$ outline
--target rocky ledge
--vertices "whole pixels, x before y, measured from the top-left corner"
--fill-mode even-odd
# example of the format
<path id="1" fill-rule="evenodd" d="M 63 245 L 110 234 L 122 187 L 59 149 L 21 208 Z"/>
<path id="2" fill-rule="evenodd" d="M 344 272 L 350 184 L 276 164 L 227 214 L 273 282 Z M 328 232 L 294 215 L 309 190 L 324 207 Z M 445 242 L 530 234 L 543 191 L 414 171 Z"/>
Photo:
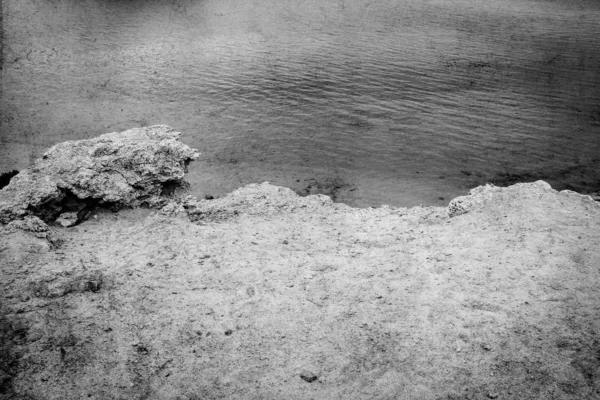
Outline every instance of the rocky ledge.
<path id="1" fill-rule="evenodd" d="M 449 207 L 355 209 L 321 195 L 300 197 L 290 190 L 265 183 L 249 185 L 217 200 L 199 200 L 183 194 L 172 196 L 165 185 L 182 182 L 185 167 L 198 153 L 176 142 L 176 134 L 166 127 L 154 127 L 92 140 L 59 145 L 31 170 L 16 176 L 0 194 L 3 216 L 0 238 L 0 399 L 394 399 L 585 399 L 600 398 L 600 206 L 590 198 L 568 191 L 558 192 L 542 181 L 503 188 L 488 185 L 474 189 L 470 195 L 453 200 Z M 78 225 L 69 227 L 52 220 L 71 209 L 71 203 L 92 202 Z M 126 208 L 116 213 L 102 206 L 154 206 L 158 209 Z M 132 160 L 109 154 L 144 154 Z M 71 158 L 60 168 L 59 151 Z M 15 199 L 25 199 L 27 206 L 18 207 Z M 49 230 L 62 240 L 49 241 Z"/>
<path id="2" fill-rule="evenodd" d="M 143 206 L 155 207 L 165 204 L 166 200 L 178 187 L 185 186 L 183 179 L 189 163 L 198 157 L 200 153 L 177 141 L 181 134 L 166 126 L 154 126 L 105 134 L 91 140 L 70 141 L 58 144 L 50 149 L 30 168 L 17 174 L 0 193 L 0 223 L 5 224 L 28 217 L 36 217 L 46 221 L 54 221 L 58 216 L 63 226 L 70 226 L 84 218 L 92 207 L 99 206 L 115 208 Z"/>

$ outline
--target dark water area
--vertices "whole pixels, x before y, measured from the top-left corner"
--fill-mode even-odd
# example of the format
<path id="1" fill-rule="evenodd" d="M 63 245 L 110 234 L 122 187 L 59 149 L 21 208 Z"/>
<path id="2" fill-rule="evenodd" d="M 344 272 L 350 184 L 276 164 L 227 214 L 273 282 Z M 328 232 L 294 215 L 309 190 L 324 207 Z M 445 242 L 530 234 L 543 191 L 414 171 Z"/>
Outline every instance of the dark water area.
<path id="1" fill-rule="evenodd" d="M 247 183 L 267 181 L 292 188 L 299 193 L 327 193 L 339 201 L 358 206 L 397 205 L 441 205 L 485 182 L 500 184 L 545 179 L 555 188 L 591 192 L 600 190 L 600 2 L 573 0 L 173 0 L 6 0 L 2 2 L 3 48 L 0 141 L 0 172 L 26 168 L 52 144 L 145 125 L 168 124 L 183 133 L 182 141 L 202 151 L 201 159 L 192 164 L 188 178 L 197 196 L 221 196 Z"/>
<path id="2" fill-rule="evenodd" d="M 0 174 L 0 189 L 1 189 L 9 185 L 11 179 L 19 173 L 20 172 L 16 170 L 12 170 L 12 171 L 5 172 Z"/>

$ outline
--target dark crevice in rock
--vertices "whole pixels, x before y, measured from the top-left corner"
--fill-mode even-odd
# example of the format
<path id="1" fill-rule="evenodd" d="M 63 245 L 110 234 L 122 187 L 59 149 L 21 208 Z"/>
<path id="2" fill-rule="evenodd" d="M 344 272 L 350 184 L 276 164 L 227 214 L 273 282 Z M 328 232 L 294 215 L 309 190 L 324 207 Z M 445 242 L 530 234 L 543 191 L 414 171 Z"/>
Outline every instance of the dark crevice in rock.
<path id="1" fill-rule="evenodd" d="M 166 197 L 172 197 L 176 193 L 177 189 L 182 188 L 180 187 L 184 186 L 181 181 L 170 180 L 163 183 L 162 188 L 160 195 Z"/>
<path id="2" fill-rule="evenodd" d="M 14 170 L 0 174 L 0 189 L 4 188 L 4 187 L 8 186 L 8 185 L 13 177 L 19 173 L 19 171 L 15 170 Z"/>
<path id="3" fill-rule="evenodd" d="M 122 209 L 131 207 L 129 205 L 117 202 L 111 202 L 100 199 L 92 198 L 86 198 L 82 199 L 78 197 L 70 189 L 60 189 L 60 195 L 57 196 L 40 205 L 27 207 L 30 214 L 38 217 L 46 222 L 58 221 L 66 212 L 73 219 L 73 223 L 59 222 L 64 226 L 72 226 L 77 224 L 86 219 L 89 214 L 96 208 L 106 209 L 112 212 L 117 212 Z M 162 186 L 160 196 L 166 198 L 174 198 L 180 190 L 184 191 L 188 189 L 186 182 L 178 181 L 166 181 Z M 139 206 L 150 208 L 152 207 L 152 196 L 146 195 L 138 198 Z"/>
<path id="4" fill-rule="evenodd" d="M 115 206 L 109 203 L 102 205 L 100 200 L 88 198 L 89 199 L 80 199 L 68 189 L 61 189 L 59 195 L 54 198 L 50 199 L 45 203 L 35 206 L 30 205 L 28 208 L 29 213 L 34 215 L 46 222 L 51 222 L 56 220 L 62 213 L 73 213 L 77 217 L 77 221 L 82 221 L 95 207 L 101 207 L 110 209 Z"/>
<path id="5" fill-rule="evenodd" d="M 37 217 L 46 222 L 53 221 L 60 215 L 62 208 L 61 203 L 60 205 L 62 199 L 57 199 L 53 198 L 42 204 L 36 205 L 28 205 L 27 210 L 29 215 L 33 215 Z"/>

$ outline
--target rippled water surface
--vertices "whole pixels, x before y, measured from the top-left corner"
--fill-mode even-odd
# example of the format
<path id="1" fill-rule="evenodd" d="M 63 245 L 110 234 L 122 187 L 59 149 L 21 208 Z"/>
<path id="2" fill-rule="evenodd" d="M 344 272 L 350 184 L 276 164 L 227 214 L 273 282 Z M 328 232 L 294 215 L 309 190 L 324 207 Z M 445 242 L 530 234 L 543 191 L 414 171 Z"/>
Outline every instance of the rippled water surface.
<path id="1" fill-rule="evenodd" d="M 192 0 L 4 0 L 3 5 L 4 46 L 2 80 L 0 169 L 25 168 L 51 144 L 149 124 L 167 124 L 183 132 L 183 142 L 200 149 L 203 157 L 191 166 L 189 178 L 197 195 L 222 195 L 243 184 L 268 180 L 303 193 L 328 193 L 340 201 L 359 206 L 387 204 L 407 206 L 441 204 L 481 183 L 545 179 L 555 187 L 589 191 L 600 189 L 600 2 L 573 0 Z"/>

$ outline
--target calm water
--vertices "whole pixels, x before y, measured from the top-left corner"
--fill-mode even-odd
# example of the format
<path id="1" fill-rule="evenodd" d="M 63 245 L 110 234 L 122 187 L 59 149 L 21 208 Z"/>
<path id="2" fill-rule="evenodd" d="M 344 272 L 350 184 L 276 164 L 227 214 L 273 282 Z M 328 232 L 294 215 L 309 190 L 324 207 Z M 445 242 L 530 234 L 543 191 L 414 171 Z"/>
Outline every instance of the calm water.
<path id="1" fill-rule="evenodd" d="M 478 184 L 544 178 L 557 188 L 569 187 L 586 192 L 600 189 L 600 2 L 573 0 L 57 0 L 3 0 L 4 43 L 2 81 L 0 170 L 25 168 L 48 147 L 60 141 L 92 137 L 102 133 L 152 124 L 168 124 L 183 132 L 183 142 L 200 149 L 203 157 L 192 165 L 189 178 L 197 195 L 222 195 L 246 183 L 268 181 L 293 188 L 300 193 L 330 193 L 339 201 L 361 206 L 388 204 L 405 206 L 443 204 Z"/>

